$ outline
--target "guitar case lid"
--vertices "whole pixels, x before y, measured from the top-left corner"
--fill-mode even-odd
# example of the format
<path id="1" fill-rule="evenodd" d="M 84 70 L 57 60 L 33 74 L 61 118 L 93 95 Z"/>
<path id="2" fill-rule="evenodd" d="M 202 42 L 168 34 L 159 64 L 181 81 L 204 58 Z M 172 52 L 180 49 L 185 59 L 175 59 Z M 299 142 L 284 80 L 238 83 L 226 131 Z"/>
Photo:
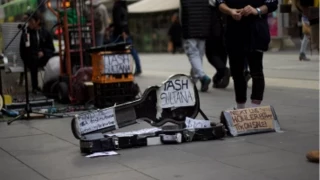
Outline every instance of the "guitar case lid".
<path id="1" fill-rule="evenodd" d="M 130 43 L 122 42 L 120 43 L 112 43 L 100 46 L 93 47 L 86 50 L 87 52 L 92 53 L 97 53 L 105 51 L 121 51 L 130 50 L 132 46 Z"/>

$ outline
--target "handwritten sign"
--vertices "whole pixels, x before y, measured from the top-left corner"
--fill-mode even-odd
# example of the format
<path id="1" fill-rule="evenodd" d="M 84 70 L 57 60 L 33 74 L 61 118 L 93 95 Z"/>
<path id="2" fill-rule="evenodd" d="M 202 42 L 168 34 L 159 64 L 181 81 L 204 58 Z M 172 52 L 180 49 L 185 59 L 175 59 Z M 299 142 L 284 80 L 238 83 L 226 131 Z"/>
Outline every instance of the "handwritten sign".
<path id="1" fill-rule="evenodd" d="M 195 96 L 194 86 L 191 80 L 186 76 L 178 76 L 168 79 L 158 90 L 157 95 L 158 105 L 162 108 L 184 107 L 190 106 L 194 106 L 196 101 Z"/>
<path id="2" fill-rule="evenodd" d="M 185 124 L 187 129 L 203 128 L 207 128 L 211 127 L 210 122 L 211 121 L 205 120 L 198 120 L 187 117 L 186 116 Z"/>
<path id="3" fill-rule="evenodd" d="M 235 136 L 240 135 L 256 133 L 261 132 L 277 131 L 280 127 L 278 122 L 276 118 L 275 112 L 271 106 L 265 106 L 263 107 L 250 108 L 235 110 L 225 111 L 224 114 L 225 119 L 228 127 L 230 131 L 231 135 Z"/>
<path id="4" fill-rule="evenodd" d="M 104 55 L 103 58 L 103 74 L 122 74 L 131 73 L 132 71 L 131 67 L 131 63 L 129 54 L 115 54 L 111 55 Z"/>
<path id="5" fill-rule="evenodd" d="M 117 126 L 116 118 L 115 116 L 115 112 L 113 108 L 110 108 L 102 110 L 98 110 L 85 114 L 79 115 L 78 120 L 78 124 L 80 133 L 83 134 L 95 131 L 100 130 L 104 128 L 115 126 Z"/>

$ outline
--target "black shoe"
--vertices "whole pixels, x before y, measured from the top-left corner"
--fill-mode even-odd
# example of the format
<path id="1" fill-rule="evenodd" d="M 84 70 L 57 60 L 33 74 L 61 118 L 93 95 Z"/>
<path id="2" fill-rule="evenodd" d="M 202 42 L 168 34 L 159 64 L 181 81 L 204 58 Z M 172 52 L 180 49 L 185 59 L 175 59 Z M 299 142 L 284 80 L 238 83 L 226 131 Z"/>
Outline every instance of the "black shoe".
<path id="1" fill-rule="evenodd" d="M 223 78 L 219 79 L 218 79 L 216 74 L 213 78 L 213 88 L 220 88 L 224 89 L 225 88 L 229 85 L 230 81 L 230 78 L 231 74 L 229 68 L 226 68 L 225 73 Z"/>
<path id="2" fill-rule="evenodd" d="M 34 89 L 33 91 L 32 89 L 32 94 L 37 95 L 43 94 L 42 93 L 42 92 L 36 89 Z"/>
<path id="3" fill-rule="evenodd" d="M 38 88 L 34 88 L 32 91 L 33 94 L 36 95 L 42 94 L 42 92 L 41 88 L 37 87 Z"/>
<path id="4" fill-rule="evenodd" d="M 136 71 L 134 74 L 134 76 L 138 76 L 142 74 L 142 71 Z"/>
<path id="5" fill-rule="evenodd" d="M 300 53 L 299 58 L 300 61 L 310 61 L 310 59 L 306 57 L 308 56 L 305 55 L 305 53 Z"/>

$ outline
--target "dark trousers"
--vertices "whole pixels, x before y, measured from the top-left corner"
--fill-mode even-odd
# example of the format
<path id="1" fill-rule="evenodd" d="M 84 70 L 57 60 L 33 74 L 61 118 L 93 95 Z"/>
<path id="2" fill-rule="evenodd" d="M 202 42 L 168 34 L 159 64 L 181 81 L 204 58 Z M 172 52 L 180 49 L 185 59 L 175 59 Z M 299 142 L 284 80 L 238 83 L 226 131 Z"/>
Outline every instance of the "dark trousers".
<path id="1" fill-rule="evenodd" d="M 47 63 L 49 59 L 49 58 L 44 57 L 42 58 L 35 58 L 29 59 L 29 61 L 27 65 L 27 69 L 28 68 L 30 72 L 31 80 L 32 89 L 34 90 L 38 89 L 38 74 L 39 68 L 43 68 Z"/>
<path id="2" fill-rule="evenodd" d="M 141 63 L 140 58 L 136 49 L 134 48 L 131 49 L 131 54 L 134 60 L 136 67 L 136 72 L 141 72 L 142 68 L 141 70 Z M 124 42 L 124 39 L 123 40 L 122 36 L 114 36 L 113 39 L 114 37 L 113 42 L 115 43 Z M 126 42 L 130 44 L 133 44 L 133 41 L 131 37 L 129 35 L 125 41 Z"/>
<path id="3" fill-rule="evenodd" d="M 263 99 L 265 84 L 263 69 L 263 53 L 261 52 L 256 51 L 250 52 L 244 53 L 246 52 L 233 51 L 235 52 L 229 52 L 229 60 L 231 73 L 234 81 L 234 85 L 236 100 L 237 103 L 245 103 L 247 100 L 247 83 L 244 74 L 244 69 L 246 61 L 247 60 L 250 69 L 250 73 L 252 78 L 252 82 L 253 86 L 252 87 L 251 100 L 257 100 L 262 101 Z"/>
<path id="4" fill-rule="evenodd" d="M 216 77 L 217 80 L 221 80 L 224 77 L 226 69 L 227 59 L 227 53 L 225 48 L 224 47 L 223 39 L 218 38 L 212 39 L 212 38 L 206 40 L 206 44 L 205 53 L 208 60 L 211 65 L 217 70 Z"/>
<path id="5" fill-rule="evenodd" d="M 172 45 L 173 43 L 173 48 L 172 52 L 174 55 L 177 51 L 181 51 L 182 47 L 182 42 L 173 42 Z"/>

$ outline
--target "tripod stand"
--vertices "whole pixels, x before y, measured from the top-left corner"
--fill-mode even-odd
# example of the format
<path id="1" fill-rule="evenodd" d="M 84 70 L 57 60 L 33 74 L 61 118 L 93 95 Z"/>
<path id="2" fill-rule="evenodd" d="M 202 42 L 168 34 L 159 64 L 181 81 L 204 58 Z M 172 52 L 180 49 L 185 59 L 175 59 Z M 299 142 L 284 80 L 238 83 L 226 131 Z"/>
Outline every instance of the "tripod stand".
<path id="1" fill-rule="evenodd" d="M 24 74 L 25 85 L 25 89 L 26 103 L 24 112 L 20 113 L 20 115 L 14 119 L 11 120 L 6 123 L 9 125 L 13 122 L 19 120 L 29 120 L 31 119 L 30 115 L 31 113 L 40 115 L 51 116 L 59 118 L 63 118 L 65 116 L 61 115 L 55 115 L 46 113 L 34 112 L 33 113 L 31 106 L 30 107 L 29 92 L 27 71 L 27 67 L 25 63 L 24 66 L 24 70 L 25 76 Z"/>
<path id="2" fill-rule="evenodd" d="M 24 62 L 24 71 L 25 89 L 25 93 L 26 101 L 25 110 L 17 117 L 16 118 L 9 121 L 6 123 L 9 125 L 13 122 L 19 120 L 29 120 L 31 119 L 30 115 L 31 113 L 36 114 L 61 118 L 65 117 L 62 115 L 56 115 L 43 113 L 37 112 L 33 112 L 31 106 L 30 107 L 29 92 L 29 88 L 28 77 L 27 72 L 28 74 L 26 62 L 25 64 Z M 18 33 L 16 35 L 10 42 L 6 47 L 5 50 L 6 50 L 18 35 L 22 30 L 22 34 L 23 38 L 21 40 L 25 42 L 27 42 L 25 28 L 27 23 L 43 4 L 49 0 L 43 0 L 38 6 L 35 11 L 31 14 L 29 16 L 24 25 L 19 27 L 20 29 Z"/>

